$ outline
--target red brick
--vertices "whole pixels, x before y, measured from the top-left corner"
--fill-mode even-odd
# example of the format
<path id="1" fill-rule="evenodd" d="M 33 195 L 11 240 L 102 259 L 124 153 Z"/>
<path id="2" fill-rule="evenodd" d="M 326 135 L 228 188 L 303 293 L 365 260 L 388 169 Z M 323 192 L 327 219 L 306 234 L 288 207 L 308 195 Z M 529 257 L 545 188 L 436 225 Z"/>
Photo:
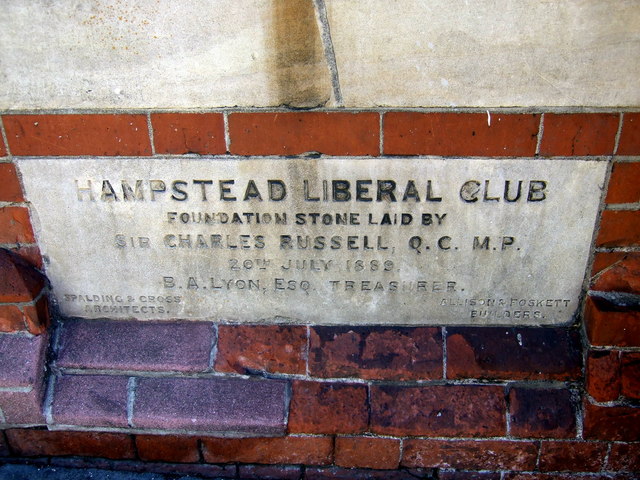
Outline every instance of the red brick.
<path id="1" fill-rule="evenodd" d="M 41 270 L 43 269 L 43 263 L 41 254 L 39 249 L 37 245 L 20 245 L 8 248 L 13 252 L 24 260 L 30 265 L 34 268 Z"/>
<path id="2" fill-rule="evenodd" d="M 337 437 L 335 441 L 335 464 L 342 467 L 353 468 L 392 469 L 398 468 L 400 457 L 400 441 L 395 439 L 364 437 Z"/>
<path id="3" fill-rule="evenodd" d="M 567 380 L 576 379 L 581 376 L 581 362 L 582 350 L 578 332 L 570 329 L 556 328 L 517 328 L 460 327 L 447 329 L 447 378 L 506 379 L 532 379 Z"/>
<path id="4" fill-rule="evenodd" d="M 187 154 L 191 153 L 204 154 L 224 154 L 226 150 L 224 131 L 224 122 L 222 113 L 160 113 L 151 115 L 151 121 L 153 125 L 155 149 L 157 154 Z"/>
<path id="5" fill-rule="evenodd" d="M 452 156 L 534 156 L 539 126 L 539 114 L 492 114 L 490 126 L 488 115 L 484 113 L 437 113 L 391 112 L 384 115 L 384 153 L 391 155 L 429 155 Z"/>
<path id="6" fill-rule="evenodd" d="M 605 210 L 602 214 L 599 233 L 596 242 L 597 247 L 615 247 L 636 246 L 640 246 L 640 210 L 623 210 L 619 211 Z"/>
<path id="7" fill-rule="evenodd" d="M 622 353 L 621 372 L 621 392 L 623 396 L 633 399 L 640 399 L 640 353 L 624 352 Z"/>
<path id="8" fill-rule="evenodd" d="M 66 115 L 8 115 L 3 117 L 9 144 L 13 155 L 58 156 L 103 155 L 107 156 L 118 155 L 128 155 L 135 156 L 151 154 L 151 150 L 146 115 L 114 114 L 92 114 Z"/>
<path id="9" fill-rule="evenodd" d="M 640 155 L 640 113 L 624 113 L 623 122 L 621 134 L 617 152 L 615 153 L 618 155 Z"/>
<path id="10" fill-rule="evenodd" d="M 565 389 L 551 388 L 523 388 L 517 387 L 511 389 L 509 393 L 511 422 L 510 423 L 510 432 L 513 436 L 530 438 L 534 437 L 571 438 L 576 436 L 576 426 L 575 409 L 571 400 L 571 392 Z"/>
<path id="11" fill-rule="evenodd" d="M 607 470 L 617 472 L 640 472 L 640 443 L 612 443 L 607 465 Z"/>
<path id="12" fill-rule="evenodd" d="M 404 441 L 403 457 L 401 463 L 404 467 L 429 467 L 463 469 L 484 470 L 502 469 L 507 470 L 531 470 L 535 468 L 538 449 L 536 442 L 503 441 L 497 440 L 433 440 L 409 439 Z"/>
<path id="13" fill-rule="evenodd" d="M 22 306 L 27 329 L 27 331 L 33 335 L 39 335 L 44 333 L 50 324 L 50 313 L 48 300 L 46 296 L 42 296 L 34 305 L 26 305 Z"/>
<path id="14" fill-rule="evenodd" d="M 623 203 L 633 203 L 640 202 L 640 162 L 634 162 L 632 163 L 614 163 L 607 193 L 606 203 L 610 204 Z"/>
<path id="15" fill-rule="evenodd" d="M 307 152 L 317 152 L 329 155 L 363 155 L 375 156 L 379 155 L 379 113 L 317 112 L 283 112 L 281 113 L 234 113 L 229 115 L 229 128 L 231 143 L 230 150 L 232 154 L 247 155 L 295 155 Z"/>
<path id="16" fill-rule="evenodd" d="M 367 388 L 362 385 L 322 382 L 294 381 L 293 385 L 288 428 L 291 433 L 323 433 L 327 434 L 340 433 L 346 434 L 366 432 L 368 421 Z"/>
<path id="17" fill-rule="evenodd" d="M 341 377 L 357 377 L 366 379 L 407 380 L 435 379 L 442 378 L 443 358 L 442 336 L 439 328 L 395 328 L 373 327 L 313 327 L 311 331 L 310 340 L 309 367 L 311 375 L 330 378 Z"/>
<path id="18" fill-rule="evenodd" d="M 0 201 L 11 202 L 20 202 L 24 201 L 22 190 L 15 166 L 11 163 L 0 163 Z"/>
<path id="19" fill-rule="evenodd" d="M 0 140 L 0 157 L 3 157 L 7 155 L 7 152 L 3 137 L 2 139 L 1 137 Z"/>
<path id="20" fill-rule="evenodd" d="M 615 138 L 619 123 L 619 114 L 614 113 L 608 114 L 555 114 L 547 113 L 544 117 L 544 132 L 540 148 L 540 155 L 547 156 L 580 156 L 609 155 L 613 153 Z"/>
<path id="21" fill-rule="evenodd" d="M 0 305 L 0 332 L 17 332 L 26 330 L 23 312 L 16 306 L 12 305 Z"/>
<path id="22" fill-rule="evenodd" d="M 45 284 L 45 280 L 43 275 L 28 264 L 14 253 L 4 249 L 0 249 L 0 302 L 8 303 L 29 302 L 35 299 L 41 292 Z"/>
<path id="23" fill-rule="evenodd" d="M 409 435 L 434 436 L 500 436 L 505 434 L 506 430 L 505 412 L 506 406 L 502 387 L 473 385 L 407 387 L 395 386 L 371 386 L 371 430 L 376 433 L 404 436 Z"/>
<path id="24" fill-rule="evenodd" d="M 75 432 L 20 429 L 6 430 L 8 441 L 16 456 L 57 456 L 68 455 L 102 457 L 112 459 L 135 459 L 133 440 L 129 435 L 116 433 Z"/>
<path id="25" fill-rule="evenodd" d="M 617 262 L 625 258 L 628 254 L 624 252 L 596 252 L 594 259 L 592 271 L 592 275 L 596 275 L 600 272 L 613 265 Z"/>
<path id="26" fill-rule="evenodd" d="M 599 275 L 592 283 L 591 290 L 633 293 L 640 294 L 640 254 L 634 253 L 625 253 L 624 256 Z"/>
<path id="27" fill-rule="evenodd" d="M 306 368 L 307 328 L 302 326 L 242 326 L 220 325 L 218 331 L 218 350 L 215 367 L 218 371 L 248 374 L 263 371 L 274 373 L 299 374 L 305 374 Z"/>
<path id="28" fill-rule="evenodd" d="M 601 470 L 607 451 L 607 443 L 571 441 L 543 441 L 540 448 L 539 467 L 540 471 L 566 471 L 589 472 L 597 472 Z"/>
<path id="29" fill-rule="evenodd" d="M 599 402 L 607 402 L 617 400 L 621 392 L 620 374 L 620 351 L 605 351 L 593 350 L 588 353 L 586 375 L 586 388 L 589 395 L 595 400 Z"/>
<path id="30" fill-rule="evenodd" d="M 272 464 L 291 464 L 324 465 L 332 463 L 333 459 L 333 441 L 331 437 L 272 437 L 268 438 L 207 438 L 202 440 L 204 461 L 210 463 L 227 463 L 234 462 Z"/>
<path id="31" fill-rule="evenodd" d="M 584 438 L 591 439 L 629 441 L 636 441 L 640 440 L 640 408 L 621 406 L 604 407 L 590 404 L 589 402 L 585 402 L 583 407 L 584 415 Z"/>
<path id="32" fill-rule="evenodd" d="M 588 296 L 586 302 L 585 314 L 584 314 L 589 341 L 594 345 L 603 346 L 635 347 L 640 346 L 640 312 L 634 311 L 627 311 L 608 302 L 603 298 Z"/>
<path id="33" fill-rule="evenodd" d="M 200 457 L 197 438 L 193 437 L 169 435 L 136 435 L 135 442 L 139 458 L 144 461 L 161 462 L 189 463 L 198 462 Z"/>
<path id="34" fill-rule="evenodd" d="M 0 243 L 34 243 L 35 239 L 29 216 L 29 212 L 26 207 L 12 206 L 0 207 Z"/>

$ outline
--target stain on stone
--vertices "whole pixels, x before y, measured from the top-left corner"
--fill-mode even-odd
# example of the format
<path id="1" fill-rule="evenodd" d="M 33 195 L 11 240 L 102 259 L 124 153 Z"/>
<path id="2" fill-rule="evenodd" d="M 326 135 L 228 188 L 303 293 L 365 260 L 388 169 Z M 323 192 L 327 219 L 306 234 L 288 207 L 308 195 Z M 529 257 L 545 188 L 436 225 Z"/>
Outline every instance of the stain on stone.
<path id="1" fill-rule="evenodd" d="M 312 0 L 272 0 L 272 11 L 273 19 L 272 28 L 268 39 L 270 48 L 274 50 L 273 56 L 274 62 L 270 66 L 276 86 L 279 104 L 299 108 L 310 108 L 324 105 L 330 98 L 331 87 L 320 34 L 317 24 Z"/>

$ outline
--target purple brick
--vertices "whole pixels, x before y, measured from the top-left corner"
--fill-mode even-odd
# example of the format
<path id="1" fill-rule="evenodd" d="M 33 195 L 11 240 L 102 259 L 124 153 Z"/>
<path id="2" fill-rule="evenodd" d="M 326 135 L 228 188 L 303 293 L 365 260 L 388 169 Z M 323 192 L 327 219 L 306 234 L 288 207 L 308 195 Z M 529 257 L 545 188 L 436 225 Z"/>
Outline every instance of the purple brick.
<path id="1" fill-rule="evenodd" d="M 127 407 L 128 377 L 118 376 L 78 375 L 71 375 L 58 378 L 55 384 L 52 408 L 52 415 L 55 423 L 65 425 L 119 427 L 127 427 Z"/>
<path id="2" fill-rule="evenodd" d="M 140 371 L 140 370 L 194 372 L 206 370 L 209 366 L 209 359 L 213 341 L 214 332 L 211 324 L 204 322 L 186 322 L 178 323 L 89 320 L 73 320 L 65 322 L 61 337 L 57 364 L 62 367 Z"/>
<path id="3" fill-rule="evenodd" d="M 43 383 L 45 352 L 48 342 L 47 336 L 27 337 L 19 335 L 0 335 L 0 408 L 4 415 L 6 424 L 22 424 L 37 425 L 45 423 L 42 413 L 42 402 L 44 391 Z"/>
<path id="4" fill-rule="evenodd" d="M 12 334 L 0 334 L 0 387 L 14 388 L 17 387 L 31 387 L 40 382 L 44 372 L 44 355 L 47 344 L 47 339 L 46 335 L 34 337 L 29 337 Z"/>
<path id="5" fill-rule="evenodd" d="M 285 398 L 286 382 L 274 380 L 253 380 L 218 378 L 140 378 L 136 391 L 136 396 L 133 413 L 133 425 L 138 428 L 161 428 L 167 430 L 175 430 L 221 432 L 226 431 L 262 434 L 283 434 L 285 426 Z"/>

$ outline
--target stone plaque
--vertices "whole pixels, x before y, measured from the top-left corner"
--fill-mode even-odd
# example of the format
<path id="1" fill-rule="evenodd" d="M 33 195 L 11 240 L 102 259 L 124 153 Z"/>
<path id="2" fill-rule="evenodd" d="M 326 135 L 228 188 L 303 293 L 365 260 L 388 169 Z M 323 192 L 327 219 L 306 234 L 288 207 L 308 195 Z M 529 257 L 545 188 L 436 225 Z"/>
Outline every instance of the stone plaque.
<path id="1" fill-rule="evenodd" d="M 607 163 L 599 160 L 477 159 L 404 158 L 388 159 L 239 159 L 235 158 L 97 159 L 24 159 L 18 160 L 28 200 L 33 204 L 34 222 L 56 302 L 64 315 L 90 318 L 203 319 L 258 323 L 279 322 L 327 324 L 389 324 L 544 325 L 569 323 L 578 307 Z"/>

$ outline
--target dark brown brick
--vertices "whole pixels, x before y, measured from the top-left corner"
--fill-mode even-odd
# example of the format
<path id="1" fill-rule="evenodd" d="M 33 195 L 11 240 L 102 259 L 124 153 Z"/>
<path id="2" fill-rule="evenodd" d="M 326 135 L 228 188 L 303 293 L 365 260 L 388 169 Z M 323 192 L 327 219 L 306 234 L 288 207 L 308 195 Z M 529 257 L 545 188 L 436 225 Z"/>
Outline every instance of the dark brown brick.
<path id="1" fill-rule="evenodd" d="M 301 466 L 294 466 L 290 465 L 286 466 L 266 465 L 238 465 L 238 478 L 242 480 L 298 480 L 302 478 Z"/>
<path id="2" fill-rule="evenodd" d="M 74 432 L 21 429 L 6 430 L 8 441 L 14 453 L 19 456 L 58 456 L 67 455 L 101 457 L 112 459 L 131 459 L 135 458 L 133 441 L 130 435 L 116 433 Z"/>
<path id="3" fill-rule="evenodd" d="M 617 155 L 640 155 L 640 113 L 625 113 L 624 115 L 622 129 L 617 152 Z"/>
<path id="4" fill-rule="evenodd" d="M 623 203 L 633 203 L 640 202 L 640 182 L 637 180 L 640 179 L 640 162 L 634 162 L 628 163 L 614 163 L 609 183 L 606 199 L 606 203 L 610 204 Z"/>
<path id="5" fill-rule="evenodd" d="M 26 207 L 16 206 L 9 206 L 0 208 L 0 243 L 34 243 L 35 239 L 29 216 L 29 212 Z"/>
<path id="6" fill-rule="evenodd" d="M 136 435 L 135 440 L 136 446 L 140 459 L 144 461 L 159 462 L 191 463 L 199 461 L 199 456 L 198 439 L 194 437 L 167 435 Z"/>
<path id="7" fill-rule="evenodd" d="M 441 332 L 439 328 L 395 328 L 373 327 L 313 327 L 311 331 L 310 342 L 309 363 L 310 375 L 330 378 L 343 377 L 356 377 L 368 379 L 403 380 L 437 379 L 442 378 L 443 352 Z"/>
<path id="8" fill-rule="evenodd" d="M 522 437 L 534 437 L 571 438 L 576 436 L 576 426 L 575 409 L 572 403 L 570 390 L 555 388 L 531 388 L 517 387 L 511 389 L 509 393 L 511 422 L 510 423 L 510 433 L 515 436 Z"/>
<path id="9" fill-rule="evenodd" d="M 614 305 L 602 298 L 596 297 L 588 296 L 586 301 L 585 316 L 586 327 L 589 340 L 593 345 L 604 346 L 636 347 L 640 345 L 640 312 L 626 310 Z"/>
<path id="10" fill-rule="evenodd" d="M 605 210 L 602 214 L 599 233 L 596 242 L 596 246 L 601 247 L 631 247 L 640 245 L 640 210 L 623 210 L 619 211 Z"/>
<path id="11" fill-rule="evenodd" d="M 484 113 L 437 113 L 391 112 L 384 115 L 384 153 L 391 155 L 429 155 L 452 156 L 533 156 L 535 152 L 540 118 L 537 114 L 524 115 L 516 114 L 492 114 L 490 126 L 488 115 Z"/>
<path id="12" fill-rule="evenodd" d="M 555 471 L 596 472 L 601 470 L 607 451 L 607 443 L 571 441 L 542 441 L 540 449 L 539 469 L 546 472 Z"/>
<path id="13" fill-rule="evenodd" d="M 502 475 L 498 472 L 488 472 L 468 471 L 464 471 L 458 470 L 456 471 L 440 471 L 438 478 L 440 480 L 500 480 Z"/>
<path id="14" fill-rule="evenodd" d="M 622 352 L 621 371 L 621 392 L 623 396 L 632 399 L 640 399 L 640 353 L 636 352 Z"/>
<path id="15" fill-rule="evenodd" d="M 270 113 L 234 113 L 229 115 L 229 129 L 231 141 L 230 151 L 234 154 L 243 155 L 295 155 L 307 152 L 317 152 L 329 155 L 363 155 L 375 156 L 379 155 L 379 113 L 317 112 L 286 112 Z"/>
<path id="16" fill-rule="evenodd" d="M 4 249 L 0 249 L 0 302 L 9 303 L 14 303 L 31 302 L 40 294 L 45 285 L 45 277 L 26 262 L 20 257 L 14 253 Z"/>
<path id="17" fill-rule="evenodd" d="M 623 478 L 618 475 L 612 476 L 609 474 L 596 474 L 574 473 L 512 473 L 506 472 L 502 480 L 635 480 L 627 477 Z"/>
<path id="18" fill-rule="evenodd" d="M 368 424 L 367 389 L 365 385 L 324 382 L 294 381 L 293 385 L 288 428 L 290 433 L 323 433 L 327 434 L 340 433 L 344 434 L 359 433 L 366 431 Z"/>
<path id="19" fill-rule="evenodd" d="M 9 144 L 13 155 L 60 156 L 101 155 L 107 156 L 122 155 L 138 156 L 151 154 L 151 150 L 146 115 L 112 114 L 92 114 L 66 115 L 8 115 L 3 117 Z"/>
<path id="20" fill-rule="evenodd" d="M 223 115 L 219 113 L 160 113 L 150 115 L 154 133 L 154 139 L 156 154 L 187 154 L 191 153 L 204 154 L 222 154 L 226 152 Z"/>
<path id="21" fill-rule="evenodd" d="M 613 265 L 617 262 L 625 258 L 628 254 L 624 252 L 596 252 L 594 259 L 592 271 L 592 275 L 596 275 L 600 272 Z"/>
<path id="22" fill-rule="evenodd" d="M 544 117 L 544 132 L 540 148 L 540 155 L 547 156 L 587 156 L 612 154 L 619 122 L 619 113 L 610 113 L 562 114 L 555 114 L 547 113 Z"/>
<path id="23" fill-rule="evenodd" d="M 588 402 L 584 402 L 583 408 L 584 416 L 584 438 L 589 439 L 628 441 L 638 441 L 640 438 L 640 408 L 629 407 L 625 406 L 613 406 L 609 407 L 593 405 Z"/>
<path id="24" fill-rule="evenodd" d="M 0 201 L 9 202 L 20 202 L 24 201 L 22 190 L 15 166 L 11 163 L 0 163 Z"/>
<path id="25" fill-rule="evenodd" d="M 565 380 L 578 379 L 581 374 L 581 346 L 578 332 L 570 329 L 556 328 L 523 328 L 458 327 L 447 329 L 447 378 L 506 379 L 542 379 Z"/>
<path id="26" fill-rule="evenodd" d="M 434 478 L 432 470 L 424 469 L 383 470 L 361 469 L 351 469 L 336 467 L 312 468 L 306 467 L 304 480 L 405 480 L 428 479 Z M 481 477 L 477 480 L 488 480 L 487 478 Z M 463 480 L 471 480 L 476 477 L 470 477 Z"/>
<path id="27" fill-rule="evenodd" d="M 49 305 L 47 297 L 43 295 L 40 299 L 28 305 L 24 305 L 21 307 L 24 313 L 25 322 L 27 331 L 33 335 L 39 335 L 45 333 L 50 324 L 50 314 Z"/>
<path id="28" fill-rule="evenodd" d="M 207 438 L 202 440 L 204 460 L 209 463 L 227 463 L 234 462 L 272 464 L 290 464 L 327 465 L 333 462 L 333 441 L 331 437 L 317 437 L 281 437 L 259 438 Z"/>
<path id="29" fill-rule="evenodd" d="M 607 402 L 615 400 L 619 397 L 621 389 L 620 376 L 620 351 L 607 351 L 593 350 L 588 353 L 586 375 L 586 388 L 589 395 L 598 402 Z"/>
<path id="30" fill-rule="evenodd" d="M 353 468 L 392 469 L 398 468 L 400 457 L 400 440 L 385 438 L 361 437 L 337 437 L 335 441 L 335 464 L 342 467 Z"/>
<path id="31" fill-rule="evenodd" d="M 11 332 L 17 332 L 26 330 L 25 320 L 22 312 L 17 306 L 11 305 L 0 305 L 0 332 L 10 333 Z"/>
<path id="32" fill-rule="evenodd" d="M 600 291 L 605 291 L 622 292 L 640 294 L 640 253 L 624 253 L 622 257 L 613 262 L 609 267 L 594 279 L 591 286 L 591 290 Z"/>
<path id="33" fill-rule="evenodd" d="M 0 157 L 2 157 L 6 156 L 8 152 L 7 152 L 3 137 L 2 139 L 1 137 L 0 140 Z"/>
<path id="34" fill-rule="evenodd" d="M 401 464 L 407 467 L 429 467 L 480 470 L 531 470 L 535 468 L 538 449 L 536 442 L 489 440 L 438 440 L 408 439 L 404 442 L 403 456 Z"/>
<path id="35" fill-rule="evenodd" d="M 371 386 L 371 430 L 376 433 L 404 436 L 409 435 L 432 436 L 464 436 L 468 437 L 479 436 L 500 436 L 505 434 L 506 430 L 505 412 L 506 406 L 502 387 L 470 385 L 410 387 L 395 386 Z"/>
<path id="36" fill-rule="evenodd" d="M 256 371 L 264 371 L 273 373 L 306 374 L 307 328 L 300 326 L 242 326 L 220 325 L 218 331 L 218 351 L 215 366 L 216 370 L 226 372 L 235 372 L 243 374 L 252 373 Z"/>
<path id="37" fill-rule="evenodd" d="M 606 470 L 617 472 L 640 472 L 640 443 L 612 443 Z"/>

